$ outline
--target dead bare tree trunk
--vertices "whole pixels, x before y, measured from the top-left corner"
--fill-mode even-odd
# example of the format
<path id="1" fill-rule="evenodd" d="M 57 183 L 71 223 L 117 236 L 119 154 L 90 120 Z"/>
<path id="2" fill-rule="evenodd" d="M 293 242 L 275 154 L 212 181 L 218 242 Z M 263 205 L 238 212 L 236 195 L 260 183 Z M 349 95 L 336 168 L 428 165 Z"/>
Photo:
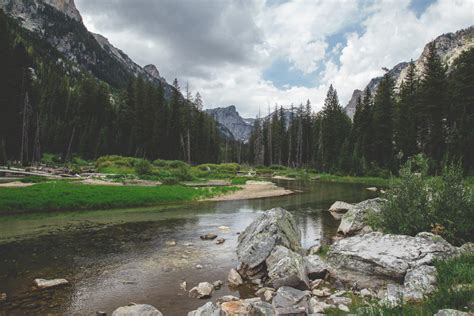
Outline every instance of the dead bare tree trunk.
<path id="1" fill-rule="evenodd" d="M 41 155 L 40 138 L 40 122 L 39 113 L 37 113 L 37 117 L 36 128 L 34 144 L 33 153 L 33 163 L 39 163 L 41 159 Z"/>
<path id="2" fill-rule="evenodd" d="M 187 132 L 187 160 L 188 164 L 191 164 L 191 149 L 190 132 L 188 127 Z"/>
<path id="3" fill-rule="evenodd" d="M 29 159 L 28 154 L 29 137 L 28 139 L 29 125 L 29 121 L 31 113 L 31 106 L 30 108 L 28 93 L 26 92 L 25 94 L 23 108 L 23 116 L 22 129 L 21 146 L 20 161 L 23 166 Z"/>
<path id="4" fill-rule="evenodd" d="M 186 161 L 187 159 L 186 149 L 183 136 L 180 132 L 180 140 L 183 152 L 184 159 L 182 160 Z"/>
<path id="5" fill-rule="evenodd" d="M 75 134 L 76 128 L 76 126 L 74 126 L 72 132 L 68 146 L 68 147 L 64 161 L 65 163 L 69 161 L 71 153 L 72 145 Z"/>

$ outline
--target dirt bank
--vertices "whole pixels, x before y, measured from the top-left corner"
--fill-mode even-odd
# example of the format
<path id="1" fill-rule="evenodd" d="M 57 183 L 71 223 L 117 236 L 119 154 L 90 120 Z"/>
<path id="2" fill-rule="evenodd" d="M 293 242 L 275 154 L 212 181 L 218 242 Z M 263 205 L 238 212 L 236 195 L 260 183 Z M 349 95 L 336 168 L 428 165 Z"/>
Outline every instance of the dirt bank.
<path id="1" fill-rule="evenodd" d="M 237 200 L 252 199 L 270 197 L 280 196 L 287 195 L 295 193 L 294 192 L 281 187 L 276 186 L 274 183 L 265 181 L 247 181 L 246 185 L 241 185 L 242 190 L 237 191 L 227 194 L 208 199 L 205 201 L 228 201 Z"/>

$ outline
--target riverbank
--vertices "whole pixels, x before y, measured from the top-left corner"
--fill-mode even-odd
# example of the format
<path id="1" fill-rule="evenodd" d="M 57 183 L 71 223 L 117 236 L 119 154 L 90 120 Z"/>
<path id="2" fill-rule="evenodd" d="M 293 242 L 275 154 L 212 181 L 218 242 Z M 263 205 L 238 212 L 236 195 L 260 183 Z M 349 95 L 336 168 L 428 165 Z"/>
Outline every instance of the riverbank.
<path id="1" fill-rule="evenodd" d="M 271 182 L 265 181 L 247 181 L 246 184 L 237 186 L 242 189 L 226 194 L 205 199 L 205 200 L 210 201 L 225 201 L 242 200 L 263 198 L 281 196 L 289 195 L 294 193 L 294 191 L 288 190 L 282 187 L 280 187 Z"/>
<path id="2" fill-rule="evenodd" d="M 201 188 L 188 187 L 177 185 L 168 185 L 151 187 L 135 186 L 117 186 L 89 185 L 65 181 L 52 181 L 54 182 L 39 183 L 28 187 L 0 188 L 0 215 L 8 215 L 32 212 L 66 211 L 103 209 L 148 206 L 172 202 L 183 202 L 208 198 L 239 190 L 237 186 Z"/>

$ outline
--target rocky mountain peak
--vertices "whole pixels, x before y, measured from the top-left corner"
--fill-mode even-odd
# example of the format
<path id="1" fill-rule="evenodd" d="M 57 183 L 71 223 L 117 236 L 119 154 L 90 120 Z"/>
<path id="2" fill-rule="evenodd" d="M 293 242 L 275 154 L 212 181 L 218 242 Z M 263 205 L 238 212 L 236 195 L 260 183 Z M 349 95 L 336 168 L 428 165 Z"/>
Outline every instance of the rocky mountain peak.
<path id="1" fill-rule="evenodd" d="M 43 0 L 45 3 L 55 8 L 59 11 L 64 13 L 66 15 L 77 21 L 81 21 L 82 19 L 80 14 L 78 10 L 75 5 L 74 0 Z"/>
<path id="2" fill-rule="evenodd" d="M 227 107 L 221 107 L 205 110 L 209 115 L 213 116 L 215 120 L 227 130 L 231 133 L 234 139 L 242 141 L 246 141 L 249 139 L 252 129 L 252 124 L 245 119 L 240 116 L 235 106 L 236 105 L 231 105 Z"/>
<path id="3" fill-rule="evenodd" d="M 160 74 L 158 70 L 155 65 L 151 64 L 144 66 L 144 68 L 143 69 L 151 76 L 157 79 L 160 79 Z"/>

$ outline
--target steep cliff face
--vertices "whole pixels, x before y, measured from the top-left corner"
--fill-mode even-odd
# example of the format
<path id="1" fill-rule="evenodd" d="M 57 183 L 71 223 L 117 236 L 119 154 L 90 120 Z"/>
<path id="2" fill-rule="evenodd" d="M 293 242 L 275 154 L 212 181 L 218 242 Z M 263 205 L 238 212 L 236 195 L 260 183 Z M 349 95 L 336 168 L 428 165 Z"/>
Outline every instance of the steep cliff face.
<path id="1" fill-rule="evenodd" d="M 205 110 L 209 115 L 213 116 L 216 121 L 222 126 L 221 130 L 226 132 L 220 134 L 228 134 L 228 130 L 234 139 L 241 141 L 246 141 L 249 139 L 252 129 L 252 124 L 241 117 L 237 111 L 235 106 L 232 105 L 227 107 L 222 108 L 222 107 L 211 109 Z"/>
<path id="2" fill-rule="evenodd" d="M 463 52 L 473 47 L 474 47 L 474 25 L 466 29 L 460 30 L 454 33 L 449 33 L 441 35 L 431 42 L 426 44 L 422 53 L 415 63 L 416 72 L 418 76 L 422 76 L 424 69 L 424 65 L 428 52 L 429 46 L 432 42 L 435 45 L 437 54 L 441 57 L 442 61 L 447 65 L 449 71 L 452 64 L 457 57 Z M 395 88 L 398 89 L 407 74 L 409 62 L 403 62 L 398 64 L 389 71 L 389 74 L 395 79 Z M 355 112 L 355 109 L 358 96 L 361 94 L 360 90 L 356 89 L 345 108 L 346 113 L 352 118 Z M 371 79 L 367 86 L 373 94 L 374 94 L 382 78 L 383 77 L 377 77 L 372 79 Z"/>
<path id="3" fill-rule="evenodd" d="M 89 32 L 84 25 L 80 14 L 75 5 L 74 0 L 0 0 L 0 8 L 6 13 L 20 21 L 22 26 L 32 32 L 41 39 L 46 41 L 64 55 L 67 60 L 78 64 L 98 78 L 115 87 L 124 88 L 132 77 L 141 76 L 147 80 L 156 84 L 161 83 L 165 91 L 165 96 L 171 95 L 173 88 L 160 76 L 150 72 L 136 64 L 122 51 L 114 46 L 102 35 Z"/>

